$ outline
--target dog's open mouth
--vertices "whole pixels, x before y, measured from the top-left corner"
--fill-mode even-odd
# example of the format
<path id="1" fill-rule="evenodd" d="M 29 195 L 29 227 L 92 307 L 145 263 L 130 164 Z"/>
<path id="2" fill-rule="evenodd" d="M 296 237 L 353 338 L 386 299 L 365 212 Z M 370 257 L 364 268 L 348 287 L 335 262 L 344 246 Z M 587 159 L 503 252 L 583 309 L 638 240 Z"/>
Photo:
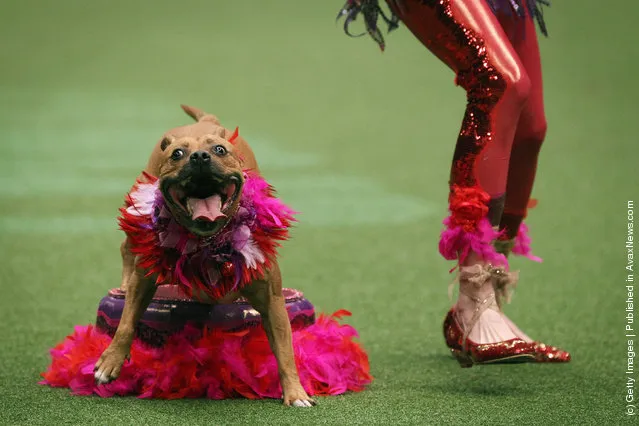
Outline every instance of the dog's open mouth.
<path id="1" fill-rule="evenodd" d="M 242 186 L 240 178 L 236 175 L 224 176 L 216 176 L 212 175 L 205 178 L 197 178 L 190 177 L 180 180 L 174 180 L 165 183 L 165 197 L 175 206 L 182 210 L 182 214 L 190 219 L 194 225 L 204 228 L 203 231 L 212 231 L 219 227 L 214 225 L 218 222 L 224 223 L 231 217 Z"/>

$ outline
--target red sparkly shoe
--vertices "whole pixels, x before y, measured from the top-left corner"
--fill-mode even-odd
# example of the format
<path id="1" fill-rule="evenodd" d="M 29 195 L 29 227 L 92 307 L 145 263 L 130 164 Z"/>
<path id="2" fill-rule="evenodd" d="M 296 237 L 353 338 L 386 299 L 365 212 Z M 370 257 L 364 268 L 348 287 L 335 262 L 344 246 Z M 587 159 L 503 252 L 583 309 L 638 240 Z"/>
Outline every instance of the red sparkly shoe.
<path id="1" fill-rule="evenodd" d="M 556 347 L 548 345 L 538 341 L 534 341 L 516 326 L 506 315 L 502 313 L 504 319 L 514 334 L 520 338 L 535 345 L 535 362 L 542 363 L 563 363 L 568 362 L 572 359 L 570 353 Z M 504 301 L 510 302 L 510 296 L 516 281 L 508 280 L 494 280 L 493 283 L 497 301 L 500 309 Z M 496 240 L 494 244 L 496 251 L 507 256 L 512 252 L 515 244 L 515 238 L 508 240 Z M 527 232 L 527 227 L 522 230 Z"/>
<path id="2" fill-rule="evenodd" d="M 516 338 L 500 342 L 481 344 L 476 343 L 466 337 L 466 350 L 464 350 L 462 342 L 464 333 L 455 316 L 455 311 L 452 307 L 446 317 L 444 323 L 444 334 L 447 346 L 463 368 L 471 367 L 476 364 L 494 364 L 511 363 L 534 362 L 536 356 L 535 352 L 536 350 L 534 343 L 526 342 L 520 338 Z"/>
<path id="3" fill-rule="evenodd" d="M 534 341 L 536 355 L 535 362 L 542 363 L 563 363 L 570 362 L 571 356 L 569 352 L 565 351 L 553 346 L 547 345 L 541 342 Z"/>
<path id="4" fill-rule="evenodd" d="M 534 341 L 522 331 L 504 314 L 501 314 L 504 320 L 515 335 L 528 342 L 532 342 L 535 346 L 536 357 L 534 362 L 543 363 L 563 363 L 568 362 L 572 359 L 570 353 L 556 347 L 548 345 L 538 341 Z"/>
<path id="5" fill-rule="evenodd" d="M 469 333 L 477 323 L 483 312 L 490 308 L 499 311 L 499 307 L 496 300 L 494 291 L 490 291 L 489 295 L 482 300 L 472 295 L 467 291 L 467 287 L 472 286 L 478 289 L 486 285 L 493 286 L 492 281 L 514 281 L 516 276 L 500 268 L 495 268 L 491 266 L 474 265 L 470 267 L 462 267 L 460 274 L 460 291 L 476 302 L 476 309 L 468 325 L 461 326 L 461 319 L 453 307 L 448 313 L 443 325 L 444 336 L 447 345 L 462 367 L 471 367 L 475 364 L 488 364 L 534 362 L 536 358 L 536 344 L 532 342 L 527 342 L 518 337 L 498 342 L 484 343 L 477 343 L 468 338 Z"/>

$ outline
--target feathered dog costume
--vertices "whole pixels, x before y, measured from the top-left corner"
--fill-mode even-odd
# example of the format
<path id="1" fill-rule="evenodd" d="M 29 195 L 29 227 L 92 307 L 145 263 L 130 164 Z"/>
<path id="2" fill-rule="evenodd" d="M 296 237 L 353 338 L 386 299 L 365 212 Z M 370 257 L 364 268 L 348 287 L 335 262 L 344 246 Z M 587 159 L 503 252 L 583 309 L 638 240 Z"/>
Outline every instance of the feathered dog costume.
<path id="1" fill-rule="evenodd" d="M 287 238 L 295 213 L 276 197 L 272 188 L 261 176 L 252 151 L 237 129 L 233 132 L 221 126 L 215 117 L 195 108 L 183 106 L 184 110 L 198 122 L 168 131 L 155 147 L 146 169 L 128 194 L 118 222 L 127 237 L 122 246 L 123 276 L 120 292 L 111 294 L 100 306 L 99 319 L 104 327 L 81 326 L 51 351 L 53 361 L 44 376 L 44 384 L 71 388 L 76 394 L 121 395 L 161 398 L 204 397 L 216 399 L 241 396 L 249 398 L 282 397 L 285 405 L 310 406 L 315 403 L 308 395 L 325 395 L 362 390 L 371 381 L 367 355 L 354 340 L 357 334 L 351 326 L 338 324 L 339 317 L 350 314 L 345 310 L 315 319 L 311 304 L 311 321 L 289 323 L 296 318 L 295 304 L 302 300 L 301 296 L 289 303 L 281 284 L 281 277 L 276 258 L 279 243 Z M 209 303 L 208 320 L 184 321 L 161 339 L 144 339 L 139 326 L 156 327 L 144 319 L 150 303 L 154 311 L 161 303 L 169 311 L 186 306 L 193 312 Z M 211 320 L 223 306 L 234 315 L 221 318 L 259 316 L 264 327 L 245 321 L 240 325 Z M 102 307 L 124 302 L 114 319 Z M 157 287 L 179 289 L 168 292 L 176 297 L 154 297 Z M 108 320 L 114 320 L 113 327 L 108 327 Z"/>

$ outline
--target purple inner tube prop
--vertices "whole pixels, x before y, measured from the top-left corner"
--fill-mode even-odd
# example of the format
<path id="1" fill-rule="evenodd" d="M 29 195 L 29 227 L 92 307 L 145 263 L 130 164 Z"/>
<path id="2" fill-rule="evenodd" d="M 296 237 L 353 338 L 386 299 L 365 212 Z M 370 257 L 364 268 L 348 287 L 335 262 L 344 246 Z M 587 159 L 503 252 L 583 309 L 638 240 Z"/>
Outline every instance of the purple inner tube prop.
<path id="1" fill-rule="evenodd" d="M 247 328 L 261 325 L 261 316 L 243 297 L 232 303 L 214 305 L 202 303 L 187 297 L 176 286 L 164 285 L 158 287 L 155 295 L 136 327 L 136 336 L 143 341 L 152 346 L 161 346 L 167 337 L 182 330 L 187 325 L 193 326 L 199 329 L 207 328 L 228 331 L 239 331 Z M 98 309 L 96 324 L 97 329 L 113 336 L 120 320 L 124 306 L 125 293 L 118 289 L 112 289 L 100 302 Z M 304 328 L 314 323 L 315 319 L 314 307 L 299 290 L 284 288 L 283 293 L 285 297 L 286 305 L 293 330 Z"/>

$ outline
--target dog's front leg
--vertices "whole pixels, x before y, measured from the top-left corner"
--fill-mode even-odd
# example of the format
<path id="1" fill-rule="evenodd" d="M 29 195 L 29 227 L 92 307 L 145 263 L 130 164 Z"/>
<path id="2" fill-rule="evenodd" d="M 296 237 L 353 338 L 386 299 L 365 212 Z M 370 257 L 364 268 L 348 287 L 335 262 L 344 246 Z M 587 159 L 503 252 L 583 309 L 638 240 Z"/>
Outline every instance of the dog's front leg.
<path id="1" fill-rule="evenodd" d="M 141 316 L 148 306 L 155 292 L 156 288 L 155 284 L 153 280 L 144 276 L 144 272 L 136 268 L 128 281 L 128 287 L 125 296 L 125 303 L 120 322 L 111 343 L 101 356 L 94 368 L 94 375 L 97 383 L 101 384 L 108 383 L 114 380 L 119 376 L 120 370 L 126 358 L 128 357 L 135 333 L 135 327 Z"/>
<path id="2" fill-rule="evenodd" d="M 241 292 L 261 315 L 263 325 L 273 352 L 276 358 L 283 395 L 283 403 L 288 406 L 307 407 L 315 405 L 315 401 L 311 399 L 301 385 L 295 362 L 292 341 L 292 332 L 289 319 L 285 305 L 285 299 L 282 293 L 280 273 L 276 263 L 265 280 L 255 281 Z"/>
<path id="3" fill-rule="evenodd" d="M 132 277 L 135 270 L 135 256 L 130 250 L 130 242 L 127 236 L 122 243 L 120 249 L 122 260 L 122 279 L 120 289 L 125 292 L 127 291 L 129 281 Z"/>

